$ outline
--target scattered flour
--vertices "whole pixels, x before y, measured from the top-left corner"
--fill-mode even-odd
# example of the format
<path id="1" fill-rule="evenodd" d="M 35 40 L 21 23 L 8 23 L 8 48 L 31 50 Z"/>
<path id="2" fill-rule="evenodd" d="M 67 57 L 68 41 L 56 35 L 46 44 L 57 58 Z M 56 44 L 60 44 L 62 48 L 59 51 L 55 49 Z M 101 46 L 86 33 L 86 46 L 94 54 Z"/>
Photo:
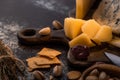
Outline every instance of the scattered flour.
<path id="1" fill-rule="evenodd" d="M 4 42 L 4 43 L 13 48 L 18 48 L 17 40 L 16 35 L 17 35 L 17 31 L 21 29 L 20 28 L 18 24 L 13 22 L 14 23 L 8 24 L 6 24 L 2 22 L 0 22 L 0 40 L 1 38 Z"/>
<path id="2" fill-rule="evenodd" d="M 38 50 L 30 47 L 26 47 L 22 45 L 19 45 L 17 37 L 17 32 L 22 29 L 26 27 L 25 26 L 21 26 L 16 22 L 11 22 L 7 23 L 0 21 L 0 39 L 2 39 L 2 40 L 6 45 L 10 47 L 16 56 L 21 59 L 24 60 L 28 57 L 34 56 L 30 54 L 34 54 L 38 52 L 37 51 L 40 49 L 38 47 Z"/>

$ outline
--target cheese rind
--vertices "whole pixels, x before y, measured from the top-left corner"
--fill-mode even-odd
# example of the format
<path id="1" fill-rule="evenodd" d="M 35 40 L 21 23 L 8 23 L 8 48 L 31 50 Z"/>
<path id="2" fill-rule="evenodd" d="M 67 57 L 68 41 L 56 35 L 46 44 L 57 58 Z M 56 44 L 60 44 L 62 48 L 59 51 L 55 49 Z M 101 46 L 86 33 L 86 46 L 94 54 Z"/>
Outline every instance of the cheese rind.
<path id="1" fill-rule="evenodd" d="M 90 40 L 90 39 L 87 34 L 83 33 L 81 34 L 69 42 L 69 46 L 72 47 L 76 45 L 80 45 L 78 44 L 82 45 L 85 45 L 91 47 L 96 45 Z"/>
<path id="2" fill-rule="evenodd" d="M 81 29 L 83 33 L 85 33 L 90 37 L 88 38 L 92 39 L 100 29 L 102 27 L 93 19 L 87 21 L 86 22 L 82 27 Z"/>
<path id="3" fill-rule="evenodd" d="M 81 19 L 85 17 L 86 14 L 91 7 L 95 0 L 76 0 L 76 18 L 77 18 Z"/>

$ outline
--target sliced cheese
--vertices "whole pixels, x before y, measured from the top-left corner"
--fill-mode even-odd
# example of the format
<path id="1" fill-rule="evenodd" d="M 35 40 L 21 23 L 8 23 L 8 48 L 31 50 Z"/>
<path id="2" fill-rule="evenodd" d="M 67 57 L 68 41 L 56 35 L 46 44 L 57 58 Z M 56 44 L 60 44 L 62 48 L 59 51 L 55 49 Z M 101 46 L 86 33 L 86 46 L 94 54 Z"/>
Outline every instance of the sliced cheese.
<path id="1" fill-rule="evenodd" d="M 91 7 L 95 0 L 76 0 L 76 18 L 80 18 L 80 19 L 85 17 L 86 14 Z"/>
<path id="2" fill-rule="evenodd" d="M 89 19 L 91 20 L 86 21 L 84 25 L 83 25 L 81 29 L 83 33 L 85 33 L 90 37 L 88 38 L 92 39 L 100 29 L 101 28 L 100 24 L 99 24 L 93 19 Z"/>
<path id="3" fill-rule="evenodd" d="M 72 47 L 76 45 L 80 45 L 79 44 L 88 46 L 91 47 L 96 45 L 90 40 L 90 39 L 87 34 L 83 33 L 81 34 L 69 42 L 69 46 Z"/>
<path id="4" fill-rule="evenodd" d="M 94 37 L 93 39 L 96 43 L 99 42 L 107 42 L 112 40 L 112 28 L 108 26 L 104 25 L 102 26 L 101 27 L 101 28 Z"/>

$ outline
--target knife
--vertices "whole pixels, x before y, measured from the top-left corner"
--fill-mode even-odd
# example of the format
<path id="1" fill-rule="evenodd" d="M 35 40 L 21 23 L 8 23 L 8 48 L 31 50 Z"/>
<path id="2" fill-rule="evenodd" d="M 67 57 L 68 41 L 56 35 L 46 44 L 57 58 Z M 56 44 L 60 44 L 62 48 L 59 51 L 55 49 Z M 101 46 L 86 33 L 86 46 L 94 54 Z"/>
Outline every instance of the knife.
<path id="1" fill-rule="evenodd" d="M 120 57 L 114 54 L 107 52 L 104 53 L 107 58 L 114 64 L 120 67 Z"/>

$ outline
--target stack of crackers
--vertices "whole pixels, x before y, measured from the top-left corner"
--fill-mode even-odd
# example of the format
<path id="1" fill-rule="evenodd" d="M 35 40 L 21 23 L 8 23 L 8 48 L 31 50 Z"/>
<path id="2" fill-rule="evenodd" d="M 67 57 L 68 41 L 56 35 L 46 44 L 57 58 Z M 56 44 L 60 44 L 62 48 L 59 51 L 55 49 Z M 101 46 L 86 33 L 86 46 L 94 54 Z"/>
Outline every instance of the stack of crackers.
<path id="1" fill-rule="evenodd" d="M 26 59 L 27 63 L 28 63 L 28 67 L 29 71 L 33 71 L 34 69 L 45 68 L 49 68 L 52 66 L 50 65 L 57 64 L 61 64 L 61 61 L 56 57 L 61 54 L 61 52 L 50 48 L 44 48 L 39 52 L 38 51 L 37 56 Z"/>

